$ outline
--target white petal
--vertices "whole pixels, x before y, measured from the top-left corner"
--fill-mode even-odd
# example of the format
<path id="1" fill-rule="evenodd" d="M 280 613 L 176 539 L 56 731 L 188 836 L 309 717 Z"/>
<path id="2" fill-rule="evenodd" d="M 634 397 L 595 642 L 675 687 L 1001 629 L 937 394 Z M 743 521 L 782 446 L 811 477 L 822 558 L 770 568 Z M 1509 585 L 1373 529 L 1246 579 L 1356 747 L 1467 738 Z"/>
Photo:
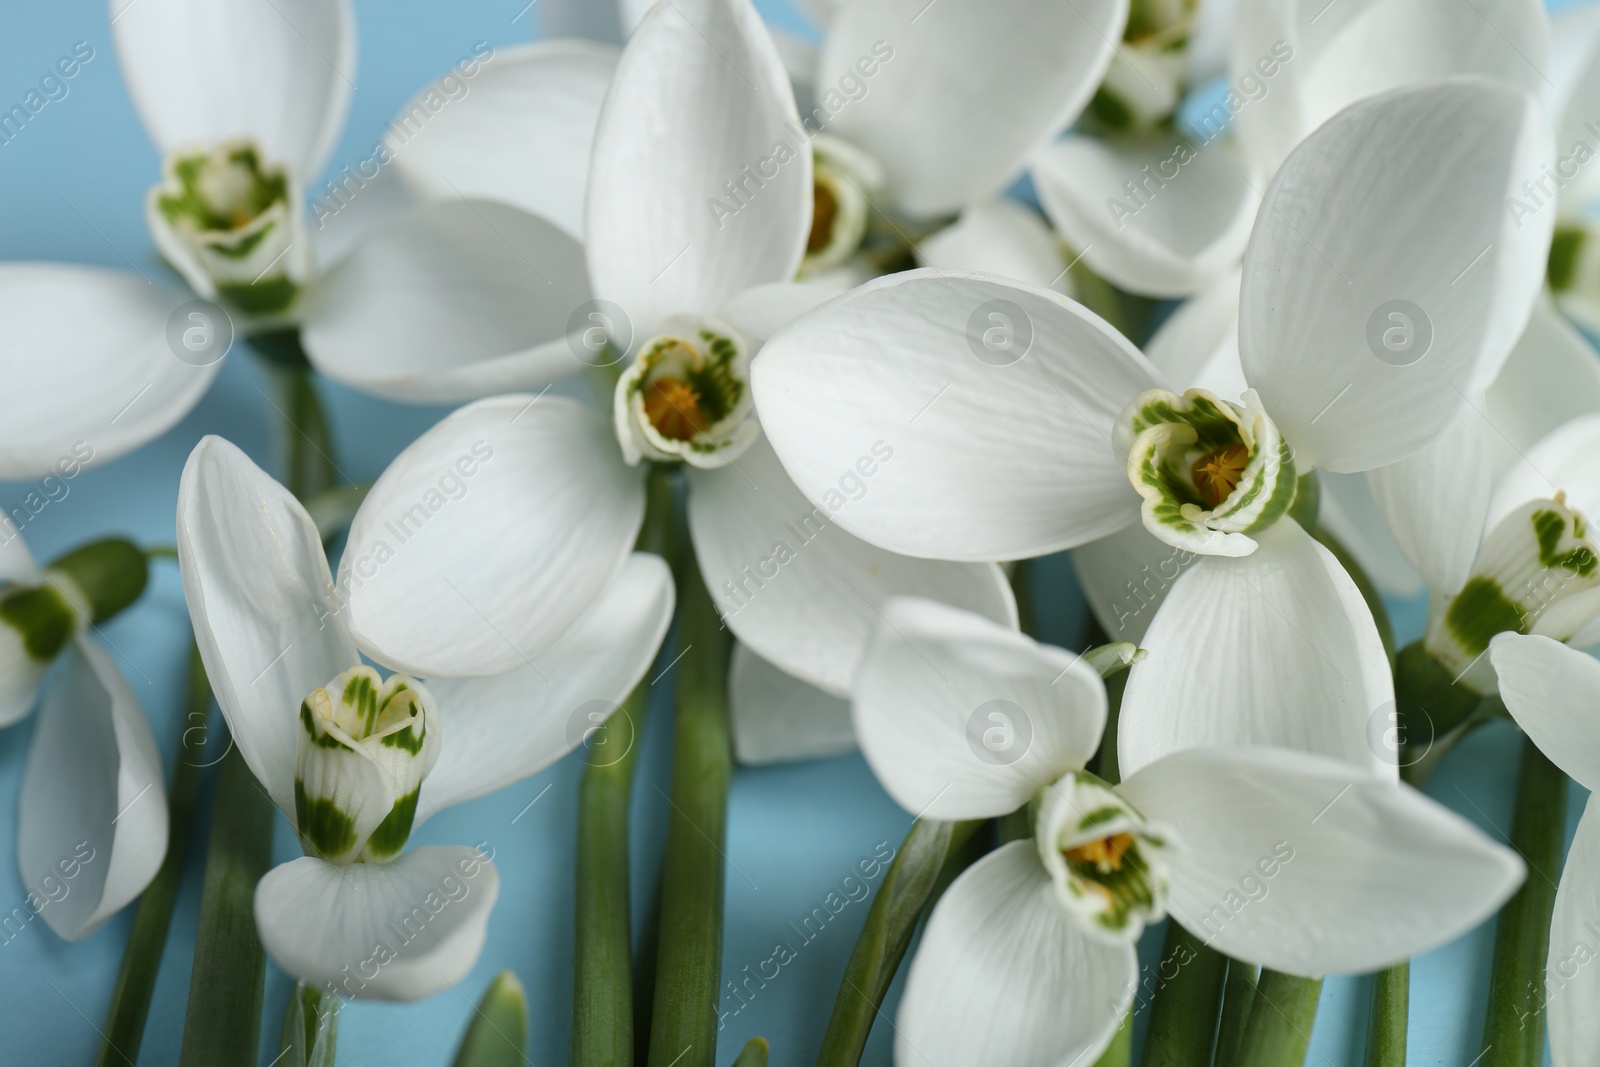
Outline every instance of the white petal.
<path id="1" fill-rule="evenodd" d="M 1379 510 L 1366 474 L 1341 474 L 1321 470 L 1318 474 L 1319 502 L 1318 525 L 1345 546 L 1368 576 L 1383 592 L 1402 597 L 1416 596 L 1424 590 L 1423 580 L 1400 550 Z"/>
<path id="2" fill-rule="evenodd" d="M 402 401 L 443 403 L 543 385 L 585 368 L 576 338 L 567 337 L 590 325 L 583 315 L 590 304 L 581 246 L 572 237 L 536 216 L 493 201 L 443 201 L 417 206 L 378 227 L 316 287 L 305 317 L 303 342 L 318 370 L 365 391 Z"/>
<path id="3" fill-rule="evenodd" d="M 583 209 L 591 146 L 599 113 L 620 52 L 613 46 L 578 40 L 546 40 L 496 51 L 468 79 L 455 69 L 414 98 L 391 122 L 385 141 L 401 177 L 419 196 L 446 198 L 467 197 L 501 201 L 549 220 L 578 240 L 583 237 Z M 443 95 L 438 86 L 447 78 L 462 96 Z M 425 101 L 430 94 L 447 102 L 433 111 Z"/>
<path id="4" fill-rule="evenodd" d="M 1594 1049 L 1600 1046 L 1600 1014 L 1592 1009 L 1600 999 L 1600 971 L 1589 965 L 1594 960 L 1596 932 L 1600 927 L 1600 806 L 1591 801 L 1586 807 L 1565 860 L 1552 914 L 1544 993 L 1547 1012 L 1553 1067 L 1578 1067 L 1592 1059 Z"/>
<path id="5" fill-rule="evenodd" d="M 1136 519 L 1137 497 L 1111 441 L 1112 423 L 1128 400 L 1159 381 L 1144 358 L 1108 324 L 1059 294 L 991 277 L 916 270 L 878 279 L 810 312 L 771 338 L 752 364 L 752 380 L 764 428 L 793 480 L 811 501 L 823 504 L 862 455 L 878 455 L 883 465 L 866 497 L 837 512 L 840 525 L 863 539 L 909 555 L 962 560 L 1012 559 L 1044 554 L 1109 534 Z"/>
<path id="6" fill-rule="evenodd" d="M 1304 464 L 1351 472 L 1395 462 L 1437 436 L 1467 401 L 1490 384 L 1525 325 L 1543 278 L 1554 211 L 1514 221 L 1505 206 L 1507 195 L 1550 154 L 1550 139 L 1532 98 L 1519 90 L 1481 81 L 1451 81 L 1403 90 L 1356 104 L 1319 129 L 1285 162 L 1268 193 L 1247 251 L 1241 295 L 1240 350 L 1247 378 Z"/>
<path id="7" fill-rule="evenodd" d="M 1195 146 L 1173 135 L 1160 133 L 1112 141 L 1089 136 L 1069 136 L 1036 155 L 1031 170 L 1044 208 L 1070 247 L 1081 250 L 1085 263 L 1098 274 L 1124 290 L 1150 296 L 1179 297 L 1197 291 L 1236 264 L 1244 252 L 1260 197 L 1243 152 L 1232 140 Z M 1137 198 L 1125 188 L 1130 181 L 1140 190 Z"/>
<path id="8" fill-rule="evenodd" d="M 1341 762 L 1283 749 L 1194 749 L 1162 759 L 1125 781 L 1118 790 L 1148 818 L 1171 828 L 1177 843 L 1166 857 L 1171 869 L 1170 913 L 1195 935 L 1230 957 L 1303 976 L 1373 971 L 1425 952 L 1466 932 L 1491 915 L 1523 880 L 1522 860 L 1454 813 L 1390 777 L 1368 775 Z"/>
<path id="9" fill-rule="evenodd" d="M 314 523 L 294 497 L 227 440 L 209 435 L 195 447 L 185 467 L 179 489 L 177 537 L 183 585 L 203 662 L 233 739 L 250 768 L 282 812 L 293 821 L 298 708 L 306 696 L 361 660 L 337 606 L 326 557 Z"/>
<path id="10" fill-rule="evenodd" d="M 799 123 L 789 83 L 772 40 L 749 0 L 676 0 L 652 8 L 626 47 L 604 106 L 591 160 L 586 220 L 590 273 L 597 295 L 621 306 L 632 321 L 635 339 L 647 339 L 662 320 L 674 314 L 710 314 L 751 285 L 790 280 L 802 259 L 811 224 L 812 182 L 810 144 Z M 743 184 L 744 193 L 735 199 L 724 183 Z"/>
<path id="11" fill-rule="evenodd" d="M 742 291 L 724 308 L 719 316 L 755 342 L 763 341 L 800 315 L 844 291 L 840 286 L 810 282 L 781 282 L 750 287 Z"/>
<path id="12" fill-rule="evenodd" d="M 609 422 L 570 399 L 512 395 L 480 401 L 451 414 L 406 449 L 375 483 L 355 517 L 340 565 L 340 584 L 352 630 L 364 651 L 392 668 L 428 677 L 502 674 L 525 666 L 567 632 L 617 575 L 629 556 L 644 512 L 643 469 L 624 466 Z"/>
<path id="13" fill-rule="evenodd" d="M 1591 414 L 1560 425 L 1530 448 L 1525 450 L 1522 457 L 1498 482 L 1491 498 L 1486 522 L 1490 529 L 1521 505 L 1533 500 L 1553 497 L 1556 492 L 1565 492 L 1568 505 L 1580 511 L 1592 521 L 1600 521 L 1600 472 L 1596 469 L 1595 458 L 1600 452 L 1600 414 Z"/>
<path id="14" fill-rule="evenodd" d="M 148 133 L 163 154 L 192 143 L 248 136 L 260 143 L 271 160 L 285 162 L 303 185 L 316 181 L 343 126 L 356 76 L 354 15 L 346 0 L 241 0 L 218 6 L 194 0 L 110 0 L 111 25 L 124 78 Z"/>
<path id="15" fill-rule="evenodd" d="M 1151 535 L 1141 523 L 1134 523 L 1115 533 L 1072 549 L 1073 566 L 1087 603 L 1111 640 L 1141 643 L 1175 579 L 1199 557 L 1193 553 L 1177 549 Z"/>
<path id="16" fill-rule="evenodd" d="M 1070 771 L 1081 769 L 1097 749 L 1105 723 L 1106 694 L 1098 673 L 1078 655 L 1049 646 L 979 616 L 927 600 L 907 598 L 890 601 L 854 682 L 853 715 L 858 744 L 882 785 L 901 806 L 923 818 L 966 819 L 1000 816 L 1021 807 L 1041 788 Z"/>
<path id="17" fill-rule="evenodd" d="M 650 667 L 671 622 L 674 598 L 671 573 L 658 556 L 635 552 L 601 593 L 595 607 L 573 624 L 547 652 L 505 674 L 469 679 L 433 678 L 427 683 L 441 710 L 443 745 L 438 762 L 423 783 L 417 815 L 419 823 L 443 808 L 494 791 L 534 774 L 589 740 L 589 733 L 625 699 Z M 606 727 L 606 741 L 616 740 L 616 757 L 635 740 L 631 722 L 616 722 Z M 590 760 L 613 754 L 591 746 Z"/>
<path id="18" fill-rule="evenodd" d="M 910 969 L 897 1018 L 895 1063 L 936 1067 L 1063 1067 L 1093 1063 L 1114 1035 L 1137 987 L 1137 962 L 1132 944 L 1094 938 L 1056 902 L 1050 881 L 1030 841 L 1006 844 L 965 871 L 946 891 L 932 913 Z"/>
<path id="19" fill-rule="evenodd" d="M 18 802 L 18 853 L 20 873 L 38 913 L 58 935 L 73 942 L 87 936 L 142 892 L 162 864 L 168 842 L 168 814 L 161 764 L 145 717 L 130 687 L 107 654 L 89 642 L 74 642 L 36 722 Z"/>
<path id="20" fill-rule="evenodd" d="M 956 222 L 920 242 L 916 247 L 917 261 L 921 266 L 953 271 L 972 271 L 1010 278 L 1071 295 L 1071 281 L 1055 235 L 1035 212 L 1009 199 L 995 197 L 968 205 Z"/>
<path id="21" fill-rule="evenodd" d="M 1173 312 L 1144 346 L 1146 355 L 1159 372 L 1181 389 L 1201 388 L 1221 398 L 1236 402 L 1248 387 L 1238 354 L 1238 323 L 1240 272 L 1235 270 L 1218 278 Z"/>
<path id="22" fill-rule="evenodd" d="M 838 526 L 839 509 L 812 506 L 790 480 L 767 440 L 759 439 L 733 466 L 712 471 L 691 470 L 688 518 L 701 573 L 726 624 L 743 643 L 788 672 L 837 696 L 845 696 L 867 644 L 879 622 L 881 604 L 898 595 L 922 596 L 978 613 L 1012 628 L 1016 625 L 1015 601 L 1005 577 L 996 564 L 935 561 L 902 556 L 860 540 Z M 869 454 L 842 475 L 836 488 L 845 510 L 871 493 L 881 462 Z"/>
<path id="23" fill-rule="evenodd" d="M 40 579 L 41 572 L 25 542 L 9 517 L 0 513 L 0 582 L 33 583 Z"/>
<path id="24" fill-rule="evenodd" d="M 1600 788 L 1600 731 L 1595 730 L 1595 708 L 1600 705 L 1600 663 L 1591 656 L 1547 637 L 1502 633 L 1491 641 L 1490 657 L 1498 677 L 1499 693 L 1506 706 L 1528 737 L 1560 768 L 1587 789 Z"/>
<path id="25" fill-rule="evenodd" d="M 1432 443 L 1398 463 L 1368 472 L 1377 506 L 1406 559 L 1422 574 L 1434 595 L 1449 597 L 1464 585 L 1481 543 L 1490 492 L 1488 428 L 1477 410 L 1469 407 L 1460 413 Z"/>
<path id="26" fill-rule="evenodd" d="M 500 888 L 496 867 L 476 849 L 463 846 L 432 846 L 410 850 L 392 862 L 336 865 L 309 856 L 271 869 L 256 887 L 254 912 L 262 943 L 277 964 L 296 978 L 344 997 L 413 1001 L 443 990 L 464 978 L 475 964 L 485 939 L 489 916 Z"/>
<path id="27" fill-rule="evenodd" d="M 21 635 L 8 625 L 0 630 L 0 728 L 10 726 L 26 718 L 35 709 L 40 691 L 52 664 L 34 659 L 25 646 Z"/>
<path id="28" fill-rule="evenodd" d="M 1065 5 L 1043 0 L 993 0 L 985 5 L 925 4 L 923 0 L 850 0 L 830 24 L 816 81 L 819 110 L 806 116 L 807 125 L 842 137 L 874 155 L 888 170 L 890 196 L 899 207 L 915 216 L 949 213 L 982 196 L 999 192 L 1021 167 L 1028 154 L 1074 120 L 1104 76 L 1127 19 L 1127 0 L 1081 0 Z"/>
<path id="29" fill-rule="evenodd" d="M 1555 427 L 1600 410 L 1600 354 L 1546 298 L 1536 301 L 1528 326 L 1480 406 L 1492 430 L 1489 438 L 1496 474 L 1509 470 L 1537 442 Z"/>
<path id="30" fill-rule="evenodd" d="M 220 365 L 197 366 L 176 356 L 169 337 L 169 317 L 190 298 L 127 273 L 96 268 L 39 263 L 0 264 L 0 320 L 5 323 L 6 342 L 0 353 L 0 436 L 0 477 L 19 479 L 63 474 L 62 464 L 109 460 L 132 450 L 165 432 L 189 411 L 210 385 Z"/>
<path id="31" fill-rule="evenodd" d="M 1119 760 L 1127 775 L 1170 753 L 1196 747 L 1223 745 L 1276 745 L 1339 758 L 1366 770 L 1394 769 L 1369 742 L 1368 725 L 1373 717 L 1393 709 L 1393 689 L 1388 660 L 1370 613 L 1354 583 L 1330 553 L 1287 518 L 1258 535 L 1259 550 L 1243 558 L 1206 557 L 1195 562 L 1174 585 L 1141 643 L 1149 657 L 1132 667 L 1119 718 Z"/>
<path id="32" fill-rule="evenodd" d="M 765 660 L 741 643 L 734 643 L 727 684 L 736 759 L 747 765 L 807 760 L 837 755 L 856 748 L 850 703 L 796 678 Z"/>

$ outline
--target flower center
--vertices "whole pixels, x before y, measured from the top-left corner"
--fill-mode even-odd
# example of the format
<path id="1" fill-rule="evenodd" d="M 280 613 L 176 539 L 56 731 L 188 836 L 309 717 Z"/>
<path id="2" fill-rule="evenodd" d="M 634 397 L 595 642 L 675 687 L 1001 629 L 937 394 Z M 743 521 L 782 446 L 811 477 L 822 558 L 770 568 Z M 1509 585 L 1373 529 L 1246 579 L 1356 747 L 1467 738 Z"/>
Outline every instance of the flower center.
<path id="1" fill-rule="evenodd" d="M 679 317 L 664 324 L 662 334 L 646 342 L 633 362 L 621 376 L 614 399 L 616 429 L 627 461 L 633 465 L 646 458 L 660 463 L 681 460 L 700 467 L 719 467 L 737 458 L 758 433 L 748 381 L 749 345 L 729 324 L 710 318 Z"/>
<path id="2" fill-rule="evenodd" d="M 821 252 L 829 244 L 838 212 L 839 202 L 828 181 L 813 181 L 813 219 L 806 250 L 808 256 Z"/>
<path id="3" fill-rule="evenodd" d="M 816 134 L 811 143 L 813 162 L 813 216 L 804 257 L 799 272 L 800 277 L 813 276 L 845 264 L 861 250 L 868 236 L 871 207 L 868 196 L 884 184 L 882 167 L 870 156 L 846 142 L 827 134 Z"/>
<path id="4" fill-rule="evenodd" d="M 1205 505 L 1210 508 L 1215 508 L 1222 504 L 1236 489 L 1249 462 L 1249 449 L 1241 443 L 1235 443 L 1203 455 L 1195 460 L 1191 468 L 1191 477 Z"/>
<path id="5" fill-rule="evenodd" d="M 1063 855 L 1074 869 L 1091 869 L 1102 876 L 1122 870 L 1124 856 L 1134 847 L 1134 838 L 1129 833 L 1117 833 L 1106 837 L 1093 839 L 1073 848 L 1064 850 Z"/>
<path id="6" fill-rule="evenodd" d="M 1145 923 L 1155 921 L 1164 913 L 1167 876 L 1163 855 L 1166 845 L 1164 836 L 1153 828 L 1106 783 L 1088 772 L 1075 772 L 1046 789 L 1037 822 L 1038 848 L 1055 884 L 1059 902 L 1098 932 L 1135 939 Z"/>
<path id="7" fill-rule="evenodd" d="M 663 377 L 649 384 L 643 394 L 644 410 L 649 421 L 662 436 L 675 441 L 687 441 L 705 430 L 709 424 L 702 410 L 700 401 L 690 383 L 678 377 Z"/>

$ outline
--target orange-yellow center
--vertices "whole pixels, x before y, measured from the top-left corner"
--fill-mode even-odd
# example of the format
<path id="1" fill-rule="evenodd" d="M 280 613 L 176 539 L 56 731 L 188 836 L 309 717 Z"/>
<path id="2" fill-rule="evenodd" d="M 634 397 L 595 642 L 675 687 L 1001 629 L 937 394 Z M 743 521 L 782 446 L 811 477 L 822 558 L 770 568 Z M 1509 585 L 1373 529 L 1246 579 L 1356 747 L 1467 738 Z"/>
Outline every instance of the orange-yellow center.
<path id="1" fill-rule="evenodd" d="M 817 181 L 814 185 L 814 204 L 812 225 L 806 248 L 807 254 L 815 254 L 828 246 L 838 209 L 837 197 L 826 184 Z"/>
<path id="2" fill-rule="evenodd" d="M 1124 832 L 1093 840 L 1064 851 L 1065 858 L 1071 863 L 1093 864 L 1099 873 L 1108 874 L 1121 869 L 1124 855 L 1133 848 L 1134 842 L 1132 835 Z"/>
<path id="3" fill-rule="evenodd" d="M 1191 470 L 1192 479 L 1207 507 L 1214 508 L 1222 504 L 1238 485 L 1249 462 L 1249 451 L 1243 444 L 1232 444 L 1202 456 L 1193 463 Z"/>
<path id="4" fill-rule="evenodd" d="M 673 440 L 688 441 L 708 427 L 698 399 L 691 386 L 682 379 L 674 377 L 662 377 L 649 384 L 643 391 L 643 405 L 645 413 L 651 424 L 663 437 Z"/>

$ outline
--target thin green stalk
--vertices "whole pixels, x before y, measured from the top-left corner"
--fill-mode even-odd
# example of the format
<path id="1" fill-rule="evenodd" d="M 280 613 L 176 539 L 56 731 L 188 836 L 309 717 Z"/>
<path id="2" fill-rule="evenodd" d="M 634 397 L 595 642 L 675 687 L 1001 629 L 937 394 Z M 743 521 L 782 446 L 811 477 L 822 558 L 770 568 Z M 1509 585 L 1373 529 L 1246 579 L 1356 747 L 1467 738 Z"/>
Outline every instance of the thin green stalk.
<path id="1" fill-rule="evenodd" d="M 684 551 L 684 578 L 680 585 L 682 651 L 678 664 L 678 697 L 668 835 L 664 865 L 659 957 L 650 1039 L 650 1067 L 712 1067 L 715 1061 L 721 959 L 727 802 L 732 773 L 732 753 L 726 690 L 728 643 L 719 618 L 691 552 Z"/>
<path id="2" fill-rule="evenodd" d="M 316 392 L 314 374 L 303 352 L 298 331 L 293 329 L 252 336 L 251 343 L 264 357 L 263 362 L 277 395 L 269 401 L 281 417 L 282 441 L 285 457 L 283 484 L 304 504 L 345 484 L 334 460 L 335 451 L 330 425 Z"/>
<path id="3" fill-rule="evenodd" d="M 1374 975 L 1370 1009 L 1365 1062 L 1366 1067 L 1404 1067 L 1406 1060 L 1409 996 L 1409 962 L 1403 962 Z"/>
<path id="4" fill-rule="evenodd" d="M 1037 637 L 1037 624 L 1032 586 L 1033 563 L 1032 559 L 1021 559 L 1011 564 L 1010 582 L 1017 608 L 1020 629 L 1023 633 Z"/>
<path id="5" fill-rule="evenodd" d="M 270 865 L 274 810 L 237 749 L 231 749 L 222 761 L 214 803 L 181 1057 L 181 1067 L 214 1067 L 221 1064 L 254 1063 L 258 1055 L 266 954 L 257 936 L 253 910 L 254 890 Z"/>
<path id="6" fill-rule="evenodd" d="M 1169 920 L 1157 977 L 1162 980 L 1152 1003 L 1143 1061 L 1144 1067 L 1209 1067 L 1223 998 L 1227 959 L 1173 920 Z"/>
<path id="7" fill-rule="evenodd" d="M 1481 1067 L 1540 1067 L 1544 1030 L 1544 978 L 1552 911 L 1561 865 L 1565 831 L 1566 776 L 1546 758 L 1533 742 L 1525 737 L 1509 842 L 1529 867 L 1526 881 L 1501 911 L 1496 926 L 1493 960 L 1483 1040 L 1486 1049 Z"/>
<path id="8" fill-rule="evenodd" d="M 140 898 L 107 1014 L 96 1065 L 102 1067 L 136 1061 L 172 917 L 191 834 L 203 760 L 205 726 L 210 709 L 211 691 L 196 647 L 191 644 L 185 704 L 186 715 L 168 797 L 169 817 L 168 849 L 159 870 Z"/>
<path id="9" fill-rule="evenodd" d="M 1024 840 L 1032 837 L 1032 814 L 1029 804 L 1024 804 L 1022 807 L 996 820 L 997 846 L 1017 840 Z"/>
<path id="10" fill-rule="evenodd" d="M 333 1067 L 336 1055 L 338 1020 L 341 1004 L 338 997 L 325 994 L 316 987 L 302 981 L 295 984 L 286 1013 L 279 1046 L 279 1056 L 270 1067 Z"/>
<path id="11" fill-rule="evenodd" d="M 878 889 L 846 967 L 817 1059 L 817 1067 L 856 1067 L 882 1001 L 906 951 L 918 923 L 942 889 L 973 857 L 966 847 L 982 824 L 978 821 L 954 823 L 918 819 L 913 824 Z"/>
<path id="12" fill-rule="evenodd" d="M 1116 784 L 1121 780 L 1117 749 L 1121 701 L 1129 676 L 1128 671 L 1118 671 L 1105 679 L 1108 702 L 1108 713 L 1099 751 L 1091 766 L 1093 772 L 1108 783 Z"/>
<path id="13" fill-rule="evenodd" d="M 1113 1037 L 1111 1042 L 1096 1062 L 1094 1067 L 1128 1067 L 1131 1061 L 1133 1028 L 1131 1015 L 1125 1015 L 1121 1025 Z"/>
<path id="14" fill-rule="evenodd" d="M 1308 1050 L 1321 992 L 1322 980 L 1297 977 L 1263 968 L 1260 974 L 1248 1025 L 1239 1052 L 1237 1067 L 1302 1067 Z"/>
<path id="15" fill-rule="evenodd" d="M 1259 967 L 1231 958 L 1228 963 L 1228 970 L 1214 1062 L 1220 1067 L 1236 1063 L 1255 998 Z"/>

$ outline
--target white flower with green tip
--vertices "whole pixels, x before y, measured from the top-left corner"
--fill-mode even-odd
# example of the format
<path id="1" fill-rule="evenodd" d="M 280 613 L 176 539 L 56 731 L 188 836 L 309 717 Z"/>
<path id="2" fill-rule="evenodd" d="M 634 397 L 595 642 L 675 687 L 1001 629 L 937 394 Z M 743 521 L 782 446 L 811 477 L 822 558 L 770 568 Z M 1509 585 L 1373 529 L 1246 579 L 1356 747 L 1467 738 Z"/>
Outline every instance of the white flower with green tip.
<path id="1" fill-rule="evenodd" d="M 890 601 L 857 678 L 852 710 L 863 753 L 882 785 L 902 807 L 925 818 L 957 820 L 997 817 L 1027 805 L 1034 813 L 1034 839 L 1007 843 L 961 874 L 938 901 L 913 959 L 895 1025 L 897 1063 L 1007 1067 L 1093 1062 L 1120 1027 L 1140 981 L 1134 943 L 1145 924 L 1166 916 L 1229 957 L 1301 976 L 1374 971 L 1457 937 L 1492 914 L 1523 880 L 1523 862 L 1465 820 L 1394 779 L 1311 754 L 1272 748 L 1198 748 L 1162 757 L 1112 787 L 1082 769 L 1100 743 L 1108 706 L 1103 682 L 1086 660 L 975 616 L 928 601 Z M 1006 707 L 1013 721 L 1009 747 L 985 748 L 974 723 L 995 706 Z"/>

